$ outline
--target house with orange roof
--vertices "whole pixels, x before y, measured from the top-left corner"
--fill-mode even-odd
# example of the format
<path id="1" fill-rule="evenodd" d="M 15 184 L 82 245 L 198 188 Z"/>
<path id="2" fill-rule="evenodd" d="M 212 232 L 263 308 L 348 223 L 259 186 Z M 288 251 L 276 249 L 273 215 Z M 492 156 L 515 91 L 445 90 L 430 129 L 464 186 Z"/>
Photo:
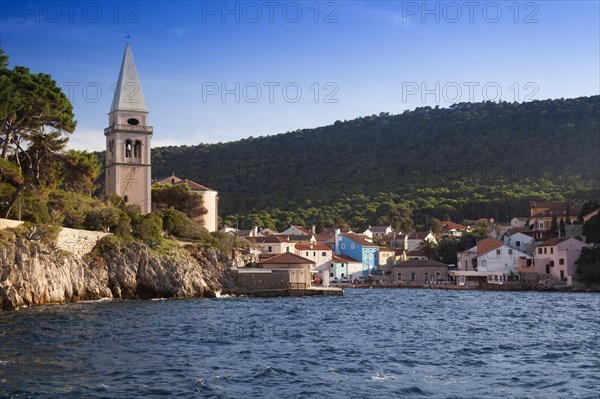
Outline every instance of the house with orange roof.
<path id="1" fill-rule="evenodd" d="M 304 258 L 293 253 L 289 252 L 286 252 L 263 260 L 259 262 L 258 266 L 265 269 L 276 270 L 285 270 L 288 272 L 289 280 L 290 289 L 301 289 L 311 287 L 312 276 L 311 271 L 315 264 L 312 260 Z"/>
<path id="2" fill-rule="evenodd" d="M 443 221 L 442 224 L 441 229 L 441 233 L 445 235 L 449 235 L 457 237 L 461 236 L 468 231 L 468 230 L 467 226 L 466 226 L 456 223 L 449 221 Z"/>
<path id="3" fill-rule="evenodd" d="M 158 179 L 152 184 L 170 184 L 174 185 L 183 184 L 190 188 L 194 192 L 200 195 L 203 200 L 203 205 L 207 212 L 206 214 L 196 217 L 195 220 L 203 223 L 204 227 L 210 232 L 218 231 L 218 200 L 219 202 L 218 192 L 202 185 L 187 179 L 182 179 L 174 175 L 159 179 Z M 160 203 L 155 205 L 159 207 Z"/>
<path id="4" fill-rule="evenodd" d="M 314 236 L 316 232 L 307 229 L 301 226 L 295 226 L 293 225 L 284 231 L 280 233 L 281 235 L 294 236 Z"/>
<path id="5" fill-rule="evenodd" d="M 458 253 L 458 269 L 455 275 L 465 277 L 462 275 L 479 275 L 487 277 L 488 282 L 501 283 L 509 281 L 516 281 L 518 278 L 519 264 L 525 262 L 532 260 L 532 256 L 506 245 L 503 241 L 493 238 L 486 238 L 478 242 L 477 245 L 465 251 Z"/>
<path id="6" fill-rule="evenodd" d="M 247 240 L 255 244 L 259 249 L 261 255 L 275 255 L 285 253 L 291 253 L 295 252 L 295 243 L 276 235 L 274 236 L 252 237 L 243 237 Z"/>
<path id="7" fill-rule="evenodd" d="M 531 231 L 535 232 L 535 239 L 541 239 L 546 237 L 548 231 L 550 230 L 553 218 L 556 218 L 558 224 L 562 219 L 565 224 L 571 224 L 577 220 L 581 207 L 577 205 L 572 201 L 554 202 L 548 202 L 530 201 L 530 216 L 527 223 Z"/>

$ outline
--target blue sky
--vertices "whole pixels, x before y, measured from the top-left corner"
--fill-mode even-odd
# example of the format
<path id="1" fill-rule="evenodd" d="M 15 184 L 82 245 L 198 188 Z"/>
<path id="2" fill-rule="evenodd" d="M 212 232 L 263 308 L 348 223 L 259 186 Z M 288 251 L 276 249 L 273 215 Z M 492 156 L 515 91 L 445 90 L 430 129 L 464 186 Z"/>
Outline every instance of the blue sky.
<path id="1" fill-rule="evenodd" d="M 131 43 L 154 128 L 153 146 L 223 142 L 331 124 L 336 121 L 385 112 L 398 113 L 424 105 L 445 107 L 454 102 L 492 100 L 523 101 L 539 99 L 596 95 L 600 93 L 600 6 L 598 1 L 479 2 L 343 1 L 299 2 L 287 1 L 203 2 L 117 1 L 27 2 L 3 0 L 0 4 L 0 45 L 9 56 L 11 64 L 28 66 L 35 72 L 50 73 L 73 101 L 78 127 L 70 142 L 74 149 L 103 150 L 103 133 L 112 96 L 111 88 L 117 78 L 127 34 L 132 35 Z"/>

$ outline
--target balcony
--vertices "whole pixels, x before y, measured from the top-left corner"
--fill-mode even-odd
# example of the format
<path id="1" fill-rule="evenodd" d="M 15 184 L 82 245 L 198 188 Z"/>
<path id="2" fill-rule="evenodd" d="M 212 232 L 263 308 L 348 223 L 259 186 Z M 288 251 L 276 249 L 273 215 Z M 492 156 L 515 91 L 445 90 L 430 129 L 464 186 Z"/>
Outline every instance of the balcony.
<path id="1" fill-rule="evenodd" d="M 117 132 L 138 132 L 148 134 L 153 134 L 153 126 L 130 125 L 120 124 L 116 124 L 111 126 L 104 129 L 104 134 L 106 135 Z"/>

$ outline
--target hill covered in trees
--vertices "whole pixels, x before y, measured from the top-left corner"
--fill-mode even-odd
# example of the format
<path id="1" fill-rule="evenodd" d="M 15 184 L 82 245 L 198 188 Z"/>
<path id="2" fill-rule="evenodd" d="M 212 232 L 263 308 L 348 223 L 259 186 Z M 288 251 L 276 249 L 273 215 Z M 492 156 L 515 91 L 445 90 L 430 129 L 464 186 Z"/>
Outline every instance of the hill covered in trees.
<path id="1" fill-rule="evenodd" d="M 431 217 L 460 220 L 485 216 L 503 220 L 528 213 L 527 200 L 571 198 L 585 200 L 597 197 L 600 151 L 599 124 L 600 96 L 521 103 L 460 103 L 447 108 L 422 107 L 396 115 L 384 113 L 342 122 L 337 120 L 333 125 L 264 137 L 251 137 L 234 142 L 191 146 L 172 146 L 153 149 L 153 176 L 160 177 L 174 173 L 218 190 L 220 194 L 220 214 L 227 222 L 239 221 L 240 226 L 262 225 L 275 227 L 293 223 L 311 223 L 360 225 L 391 222 L 399 227 L 411 222 L 421 224 Z"/>

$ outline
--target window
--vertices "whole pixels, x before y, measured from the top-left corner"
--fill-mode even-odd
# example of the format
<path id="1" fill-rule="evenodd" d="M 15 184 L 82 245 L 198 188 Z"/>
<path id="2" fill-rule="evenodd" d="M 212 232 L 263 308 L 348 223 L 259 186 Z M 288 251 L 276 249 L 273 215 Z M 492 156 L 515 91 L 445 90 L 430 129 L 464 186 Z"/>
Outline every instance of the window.
<path id="1" fill-rule="evenodd" d="M 316 251 L 313 251 L 313 257 L 316 257 Z"/>
<path id="2" fill-rule="evenodd" d="M 343 262 L 341 265 L 342 269 L 345 265 Z"/>
<path id="3" fill-rule="evenodd" d="M 322 256 L 326 256 L 326 252 L 322 252 Z"/>
<path id="4" fill-rule="evenodd" d="M 309 255 L 308 250 L 306 253 L 307 258 Z"/>
<path id="5" fill-rule="evenodd" d="M 544 254 L 547 254 L 547 248 L 544 248 Z"/>
<path id="6" fill-rule="evenodd" d="M 440 272 L 436 272 L 435 274 L 436 278 L 436 280 L 440 280 L 441 278 L 441 274 Z"/>
<path id="7" fill-rule="evenodd" d="M 272 246 L 268 246 L 268 248 L 267 248 L 269 253 L 273 252 L 273 250 Z"/>
<path id="8" fill-rule="evenodd" d="M 550 248 L 550 253 L 553 254 L 553 247 Z"/>
<path id="9" fill-rule="evenodd" d="M 426 271 L 424 274 L 424 281 L 427 282 L 429 281 L 429 275 Z"/>
<path id="10" fill-rule="evenodd" d="M 330 276 L 331 277 L 335 276 L 334 275 L 331 271 Z"/>
<path id="11" fill-rule="evenodd" d="M 468 268 L 468 261 L 466 260 L 464 261 L 465 265 L 465 270 L 469 269 Z"/>
<path id="12" fill-rule="evenodd" d="M 344 273 L 342 273 L 341 276 L 342 278 L 345 277 Z"/>
<path id="13" fill-rule="evenodd" d="M 355 249 L 355 245 L 353 242 L 350 247 L 351 249 Z"/>
<path id="14" fill-rule="evenodd" d="M 125 145 L 125 156 L 126 158 L 130 158 L 131 157 L 132 149 L 132 144 L 131 140 L 126 140 Z"/>
<path id="15" fill-rule="evenodd" d="M 542 254 L 542 248 L 538 248 L 538 254 Z"/>
<path id="16" fill-rule="evenodd" d="M 287 247 L 286 250 L 286 252 L 290 252 L 290 247 Z"/>
<path id="17" fill-rule="evenodd" d="M 346 247 L 346 245 L 345 244 L 341 244 L 341 249 L 345 249 Z"/>
<path id="18" fill-rule="evenodd" d="M 544 229 L 544 222 L 539 222 L 539 227 L 540 229 Z"/>
<path id="19" fill-rule="evenodd" d="M 565 264 L 564 259 L 565 258 L 560 258 L 559 261 L 559 265 L 563 265 Z"/>
<path id="20" fill-rule="evenodd" d="M 403 273 L 399 272 L 397 274 L 397 280 L 402 280 L 402 274 Z"/>
<path id="21" fill-rule="evenodd" d="M 141 156 L 141 149 L 142 145 L 141 141 L 137 140 L 136 139 L 134 146 L 134 158 L 140 158 Z"/>
<path id="22" fill-rule="evenodd" d="M 515 244 L 517 247 L 520 247 L 520 241 L 516 241 Z"/>
<path id="23" fill-rule="evenodd" d="M 508 254 L 511 255 L 513 254 L 513 250 L 512 249 L 508 249 Z"/>
<path id="24" fill-rule="evenodd" d="M 555 264 L 553 259 L 552 261 L 551 259 L 550 263 L 550 267 L 554 267 Z"/>
<path id="25" fill-rule="evenodd" d="M 128 197 L 126 194 L 123 198 L 125 203 L 128 203 Z"/>
<path id="26" fill-rule="evenodd" d="M 500 249 L 496 249 L 496 254 L 499 255 L 501 254 L 501 250 Z"/>
<path id="27" fill-rule="evenodd" d="M 411 273 L 410 277 L 411 281 L 415 281 L 416 279 L 416 273 L 412 272 L 414 273 Z"/>

